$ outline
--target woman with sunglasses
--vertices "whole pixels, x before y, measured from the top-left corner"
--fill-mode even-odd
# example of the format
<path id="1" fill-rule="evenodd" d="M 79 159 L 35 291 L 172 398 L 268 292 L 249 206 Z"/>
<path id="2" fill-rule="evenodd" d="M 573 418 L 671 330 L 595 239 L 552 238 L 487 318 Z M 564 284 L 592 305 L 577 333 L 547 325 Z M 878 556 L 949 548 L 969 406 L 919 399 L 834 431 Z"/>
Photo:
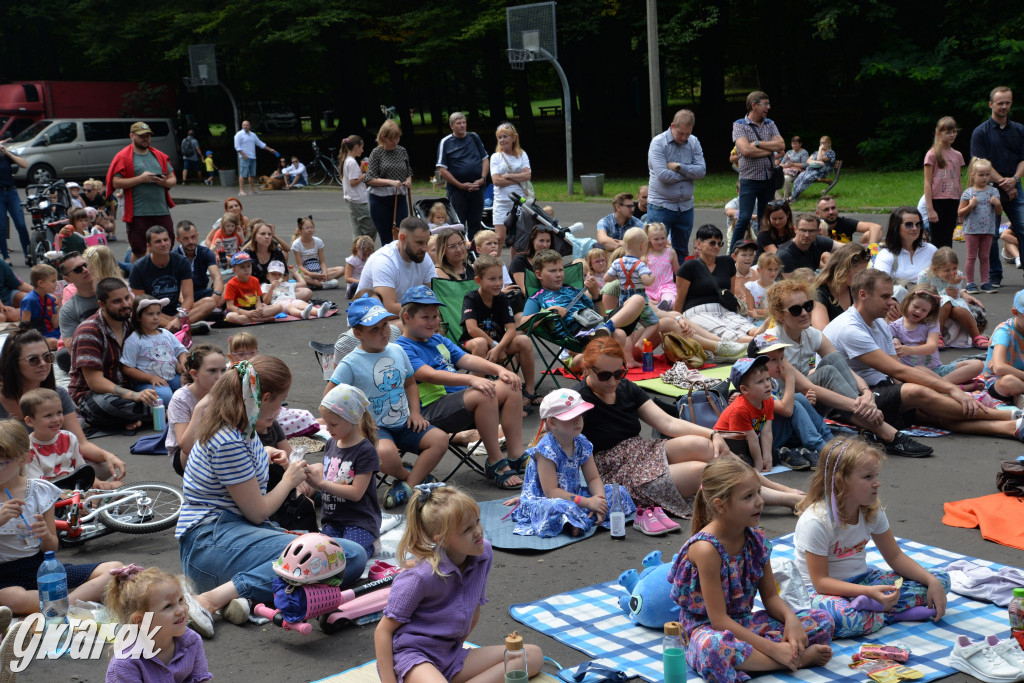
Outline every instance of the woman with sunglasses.
<path id="1" fill-rule="evenodd" d="M 785 201 L 772 201 L 767 204 L 765 214 L 761 220 L 760 229 L 756 237 L 758 250 L 762 252 L 775 253 L 780 245 L 792 239 L 795 235 L 795 230 L 792 213 L 789 203 Z"/>
<path id="2" fill-rule="evenodd" d="M 749 342 L 755 333 L 755 327 L 744 317 L 724 306 L 723 290 L 730 293 L 735 289 L 736 267 L 732 258 L 720 255 L 723 242 L 722 232 L 714 225 L 706 224 L 699 227 L 696 233 L 695 250 L 697 257 L 684 262 L 676 273 L 677 294 L 673 309 L 678 313 L 685 313 L 687 319 L 716 336 L 728 341 Z"/>
<path id="3" fill-rule="evenodd" d="M 826 266 L 819 274 L 813 284 L 816 291 L 816 301 L 812 315 L 812 326 L 821 331 L 832 320 L 852 305 L 853 297 L 850 286 L 855 275 L 867 268 L 870 258 L 870 251 L 861 244 L 848 243 L 836 250 Z"/>
<path id="4" fill-rule="evenodd" d="M 880 249 L 872 267 L 887 273 L 898 282 L 903 281 L 916 284 L 920 273 L 930 266 L 932 258 L 937 250 L 936 246 L 926 241 L 921 216 L 917 209 L 909 206 L 895 207 L 891 212 L 883 245 Z"/>
<path id="5" fill-rule="evenodd" d="M 873 393 L 864 380 L 851 370 L 846 360 L 820 331 L 811 325 L 812 313 L 815 307 L 814 288 L 810 283 L 794 280 L 785 280 L 776 283 L 768 290 L 766 296 L 769 313 L 777 325 L 768 331 L 789 347 L 784 348 L 785 357 L 797 371 L 795 375 L 796 391 L 802 394 L 823 414 L 870 431 L 889 454 L 913 457 L 923 457 L 931 454 L 933 450 L 900 433 L 885 421 L 881 410 L 876 406 Z"/>
<path id="6" fill-rule="evenodd" d="M 595 462 L 604 481 L 617 483 L 626 487 L 638 507 L 659 508 L 677 516 L 689 516 L 692 511 L 692 497 L 700 486 L 701 474 L 706 464 L 719 457 L 733 457 L 721 436 L 710 429 L 673 417 L 659 406 L 640 388 L 625 378 L 625 351 L 614 338 L 598 338 L 588 344 L 583 353 L 584 379 L 575 388 L 585 400 L 595 406 L 583 415 L 583 435 L 592 442 Z M 772 482 L 761 477 L 765 504 L 793 507 L 802 495 L 799 491 Z M 642 422 L 668 437 L 652 441 L 641 436 Z"/>
<path id="7" fill-rule="evenodd" d="M 66 388 L 56 386 L 53 365 L 55 354 L 51 352 L 44 338 L 35 330 L 21 328 L 7 338 L 0 356 L 0 419 L 12 418 L 23 422 L 23 416 L 19 407 L 20 398 L 24 393 L 40 387 L 54 390 L 60 395 L 64 419 L 63 428 L 76 436 L 83 456 L 95 470 L 97 483 L 104 482 L 112 476 L 119 482 L 126 474 L 126 464 L 115 455 L 88 441 L 82 429 L 75 406 Z"/>

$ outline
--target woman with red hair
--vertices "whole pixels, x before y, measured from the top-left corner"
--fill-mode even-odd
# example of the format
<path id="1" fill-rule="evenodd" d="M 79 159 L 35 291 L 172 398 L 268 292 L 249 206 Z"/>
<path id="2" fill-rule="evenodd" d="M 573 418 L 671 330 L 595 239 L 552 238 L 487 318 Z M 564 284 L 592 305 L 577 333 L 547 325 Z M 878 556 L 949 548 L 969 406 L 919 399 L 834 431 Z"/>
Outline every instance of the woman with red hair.
<path id="1" fill-rule="evenodd" d="M 224 201 L 224 213 L 228 212 L 236 214 L 239 218 L 241 230 L 241 242 L 244 243 L 248 241 L 250 237 L 249 233 L 251 222 L 249 218 L 243 215 L 243 209 L 240 200 L 235 197 L 230 197 Z M 220 226 L 221 220 L 219 217 L 212 227 L 204 242 L 207 247 L 212 248 L 213 236 Z"/>
<path id="2" fill-rule="evenodd" d="M 595 338 L 583 352 L 584 379 L 574 388 L 595 407 L 584 414 L 583 434 L 593 444 L 594 458 L 603 480 L 624 485 L 639 508 L 659 507 L 676 516 L 689 517 L 692 512 L 693 497 L 700 485 L 702 471 L 706 464 L 719 457 L 733 457 L 721 435 L 701 426 L 673 417 L 662 409 L 638 386 L 626 379 L 626 357 L 622 347 L 614 338 Z M 793 507 L 804 493 L 761 478 L 765 504 Z M 654 440 L 641 437 L 642 422 L 668 438 Z"/>

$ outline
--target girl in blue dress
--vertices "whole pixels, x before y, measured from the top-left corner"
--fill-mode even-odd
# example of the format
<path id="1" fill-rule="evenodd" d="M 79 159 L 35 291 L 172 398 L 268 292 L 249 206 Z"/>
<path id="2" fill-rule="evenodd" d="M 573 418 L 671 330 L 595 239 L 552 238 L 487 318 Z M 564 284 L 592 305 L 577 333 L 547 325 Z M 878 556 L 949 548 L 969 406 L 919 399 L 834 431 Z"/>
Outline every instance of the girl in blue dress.
<path id="1" fill-rule="evenodd" d="M 512 513 L 516 534 L 552 537 L 563 532 L 577 536 L 604 522 L 615 488 L 610 484 L 604 484 L 592 457 L 593 445 L 582 435 L 583 413 L 592 408 L 593 404 L 583 401 L 579 393 L 568 389 L 560 389 L 546 395 L 540 407 L 540 417 L 545 421 L 547 432 L 533 449 L 527 452 L 531 457 L 524 476 L 524 482 L 519 503 Z M 619 485 L 618 491 L 626 517 L 637 509 L 627 491 Z"/>

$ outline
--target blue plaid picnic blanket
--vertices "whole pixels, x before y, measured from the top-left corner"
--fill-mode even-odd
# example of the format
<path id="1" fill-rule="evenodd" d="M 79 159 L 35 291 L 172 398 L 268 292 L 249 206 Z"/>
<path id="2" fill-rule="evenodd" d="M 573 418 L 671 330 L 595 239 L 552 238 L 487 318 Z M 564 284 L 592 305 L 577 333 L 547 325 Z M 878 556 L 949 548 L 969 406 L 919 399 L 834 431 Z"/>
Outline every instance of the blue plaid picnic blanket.
<path id="1" fill-rule="evenodd" d="M 618 606 L 618 599 L 626 591 L 615 582 L 607 582 L 534 602 L 512 605 L 509 612 L 514 619 L 596 659 L 600 663 L 654 683 L 663 680 L 661 646 L 662 632 L 634 625 Z M 863 642 L 882 644 L 906 643 L 913 650 L 908 665 L 924 673 L 923 683 L 956 673 L 947 663 L 953 643 L 960 634 L 975 640 L 992 633 L 1008 638 L 1009 626 L 1005 609 L 949 593 L 945 617 L 941 622 L 905 622 L 892 624 L 865 638 L 833 640 L 833 660 L 825 667 L 800 670 L 794 674 L 778 672 L 756 676 L 757 683 L 793 682 L 828 683 L 840 681 L 864 681 L 864 673 L 847 667 Z M 904 552 L 926 568 L 943 568 L 955 560 L 966 559 L 998 571 L 1001 565 L 904 539 L 897 539 Z M 793 533 L 773 540 L 773 558 L 794 559 Z M 872 566 L 887 567 L 874 545 L 869 544 L 867 560 Z M 691 668 L 687 678 L 699 678 Z M 758 598 L 757 609 L 763 608 Z"/>

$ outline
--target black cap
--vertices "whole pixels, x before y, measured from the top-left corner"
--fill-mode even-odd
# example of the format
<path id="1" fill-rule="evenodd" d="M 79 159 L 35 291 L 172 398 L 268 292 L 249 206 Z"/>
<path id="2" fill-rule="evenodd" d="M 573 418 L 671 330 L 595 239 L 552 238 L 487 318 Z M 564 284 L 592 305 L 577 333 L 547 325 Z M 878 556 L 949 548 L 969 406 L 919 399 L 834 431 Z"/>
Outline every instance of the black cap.
<path id="1" fill-rule="evenodd" d="M 737 250 L 750 247 L 756 249 L 757 245 L 753 242 L 749 240 L 741 239 L 736 242 L 733 247 L 732 251 L 734 254 Z"/>

